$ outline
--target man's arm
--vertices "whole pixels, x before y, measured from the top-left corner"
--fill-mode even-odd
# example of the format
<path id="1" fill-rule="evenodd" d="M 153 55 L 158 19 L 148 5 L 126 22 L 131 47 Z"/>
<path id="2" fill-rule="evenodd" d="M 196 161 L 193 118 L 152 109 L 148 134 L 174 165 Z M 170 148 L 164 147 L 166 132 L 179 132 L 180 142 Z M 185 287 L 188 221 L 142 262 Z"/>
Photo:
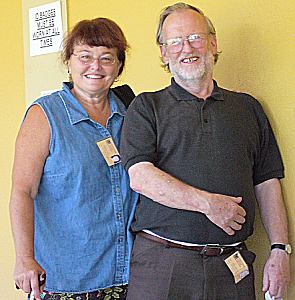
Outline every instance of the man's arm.
<path id="1" fill-rule="evenodd" d="M 270 179 L 256 186 L 255 191 L 260 211 L 261 217 L 271 244 L 277 243 L 288 244 L 288 231 L 286 210 L 283 201 L 280 183 L 278 179 Z M 288 284 L 290 280 L 290 275 L 289 256 L 285 251 L 278 249 L 272 250 L 264 268 L 263 285 L 263 290 L 265 293 L 268 289 L 271 296 L 275 296 L 276 299 L 281 299 L 284 293 L 286 292 Z"/>
<path id="2" fill-rule="evenodd" d="M 224 230 L 227 234 L 232 235 L 238 230 L 242 229 L 242 225 L 245 221 L 246 212 L 239 204 L 242 200 L 242 198 L 210 193 L 202 190 L 197 189 L 184 183 L 159 169 L 149 162 L 141 162 L 135 164 L 129 168 L 128 172 L 129 172 L 131 188 L 137 192 L 144 195 L 157 202 L 163 205 L 174 208 L 199 212 L 204 213 L 209 219 L 212 222 Z"/>
<path id="3" fill-rule="evenodd" d="M 34 257 L 34 199 L 37 193 L 39 184 L 42 174 L 45 160 L 48 155 L 49 150 L 50 130 L 47 121 L 41 108 L 35 105 L 29 111 L 22 125 L 16 141 L 12 181 L 12 187 L 10 205 L 10 211 L 12 230 L 14 239 L 16 255 L 16 261 L 14 273 L 14 279 L 18 287 L 28 293 L 33 291 L 36 299 L 40 299 L 40 292 L 38 280 L 38 275 L 46 273 L 37 262 Z"/>

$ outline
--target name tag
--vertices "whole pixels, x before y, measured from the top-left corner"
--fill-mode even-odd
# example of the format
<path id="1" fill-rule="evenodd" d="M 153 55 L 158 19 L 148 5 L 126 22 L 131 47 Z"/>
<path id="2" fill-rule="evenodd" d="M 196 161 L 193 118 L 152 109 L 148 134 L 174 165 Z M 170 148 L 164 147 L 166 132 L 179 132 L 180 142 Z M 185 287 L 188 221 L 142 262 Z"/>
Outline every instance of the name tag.
<path id="1" fill-rule="evenodd" d="M 249 273 L 249 269 L 246 263 L 241 255 L 239 251 L 237 251 L 224 260 L 226 264 L 232 273 L 234 277 L 235 283 L 237 283 L 247 276 Z"/>
<path id="2" fill-rule="evenodd" d="M 111 137 L 110 137 L 103 140 L 97 142 L 97 146 L 98 146 L 104 158 L 108 165 L 108 166 L 112 166 L 116 164 L 121 162 L 121 158 L 119 153 Z"/>

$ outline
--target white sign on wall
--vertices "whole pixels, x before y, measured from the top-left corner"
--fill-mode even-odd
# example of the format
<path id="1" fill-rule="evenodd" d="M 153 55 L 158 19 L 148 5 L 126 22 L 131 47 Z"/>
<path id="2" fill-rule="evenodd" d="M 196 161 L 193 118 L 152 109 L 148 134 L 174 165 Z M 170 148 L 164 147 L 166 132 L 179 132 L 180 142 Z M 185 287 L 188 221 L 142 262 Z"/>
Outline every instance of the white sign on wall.
<path id="1" fill-rule="evenodd" d="M 30 38 L 30 56 L 34 56 L 44 54 L 56 52 L 60 51 L 61 44 L 63 39 L 63 32 L 62 23 L 61 6 L 60 1 L 56 1 L 51 3 L 29 9 L 29 16 Z"/>

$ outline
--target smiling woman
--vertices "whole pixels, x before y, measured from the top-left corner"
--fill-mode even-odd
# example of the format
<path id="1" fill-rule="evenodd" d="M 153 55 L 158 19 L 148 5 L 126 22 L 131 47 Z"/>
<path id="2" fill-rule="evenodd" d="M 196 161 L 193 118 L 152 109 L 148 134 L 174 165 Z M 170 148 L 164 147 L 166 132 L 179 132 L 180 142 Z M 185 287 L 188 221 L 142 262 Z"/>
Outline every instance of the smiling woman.
<path id="1" fill-rule="evenodd" d="M 66 38 L 65 38 L 63 51 L 62 54 L 62 58 L 63 62 L 67 65 L 74 51 L 74 47 L 78 45 L 87 45 L 91 47 L 98 46 L 104 46 L 108 48 L 114 48 L 118 51 L 117 55 L 118 59 L 122 64 L 119 69 L 119 75 L 121 74 L 125 65 L 126 56 L 126 52 L 129 48 L 125 37 L 121 29 L 117 25 L 117 24 L 110 20 L 105 18 L 98 18 L 90 21 L 85 19 L 77 24 Z M 96 29 L 99 28 L 99 31 Z"/>
<path id="2" fill-rule="evenodd" d="M 93 120 L 105 126 L 110 113 L 110 108 L 108 98 L 109 89 L 117 77 L 122 73 L 125 63 L 126 56 L 125 52 L 129 48 L 126 39 L 121 29 L 111 20 L 104 18 L 98 18 L 93 20 L 83 20 L 77 24 L 65 39 L 62 57 L 64 64 L 68 66 L 70 76 L 70 80 L 74 83 L 71 91 Z"/>
<path id="3" fill-rule="evenodd" d="M 64 83 L 62 90 L 36 100 L 27 111 L 16 142 L 16 149 L 13 173 L 13 183 L 10 206 L 12 226 L 17 256 L 14 277 L 17 287 L 39 299 L 42 292 L 42 299 L 105 299 L 125 299 L 127 290 L 131 244 L 131 235 L 127 229 L 132 217 L 133 207 L 136 202 L 136 196 L 130 189 L 128 176 L 122 167 L 118 150 L 120 141 L 121 129 L 126 111 L 124 104 L 127 99 L 119 99 L 111 88 L 114 81 L 123 71 L 128 45 L 123 33 L 116 23 L 106 18 L 99 18 L 92 20 L 85 20 L 78 23 L 65 39 L 62 57 L 70 73 L 70 82 Z M 39 287 L 38 280 L 46 275 L 46 280 Z"/>
<path id="4" fill-rule="evenodd" d="M 74 84 L 72 91 L 79 101 L 89 114 L 93 115 L 93 118 L 104 126 L 106 126 L 106 122 L 110 112 L 109 109 L 109 101 L 102 101 L 102 99 L 107 99 L 109 89 L 118 75 L 120 65 L 121 65 L 117 57 L 117 49 L 113 48 L 108 48 L 104 46 L 95 47 L 91 47 L 87 45 L 75 45 L 74 51 L 69 60 L 68 65 L 72 80 Z"/>

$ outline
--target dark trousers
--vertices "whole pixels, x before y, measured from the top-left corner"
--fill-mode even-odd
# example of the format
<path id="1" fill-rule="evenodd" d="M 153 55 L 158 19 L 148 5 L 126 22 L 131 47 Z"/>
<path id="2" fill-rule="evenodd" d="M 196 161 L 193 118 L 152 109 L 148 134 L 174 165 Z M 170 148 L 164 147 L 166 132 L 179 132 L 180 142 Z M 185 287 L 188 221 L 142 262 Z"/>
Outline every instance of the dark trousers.
<path id="1" fill-rule="evenodd" d="M 233 276 L 224 261 L 230 254 L 209 257 L 202 255 L 195 251 L 173 248 L 167 248 L 165 245 L 149 240 L 137 235 L 135 241 L 131 261 L 130 279 L 128 289 L 127 300 L 255 300 L 254 276 L 252 265 L 255 259 L 255 254 L 245 249 L 240 251 L 249 268 L 250 274 L 240 281 L 239 283 L 235 284 Z"/>

